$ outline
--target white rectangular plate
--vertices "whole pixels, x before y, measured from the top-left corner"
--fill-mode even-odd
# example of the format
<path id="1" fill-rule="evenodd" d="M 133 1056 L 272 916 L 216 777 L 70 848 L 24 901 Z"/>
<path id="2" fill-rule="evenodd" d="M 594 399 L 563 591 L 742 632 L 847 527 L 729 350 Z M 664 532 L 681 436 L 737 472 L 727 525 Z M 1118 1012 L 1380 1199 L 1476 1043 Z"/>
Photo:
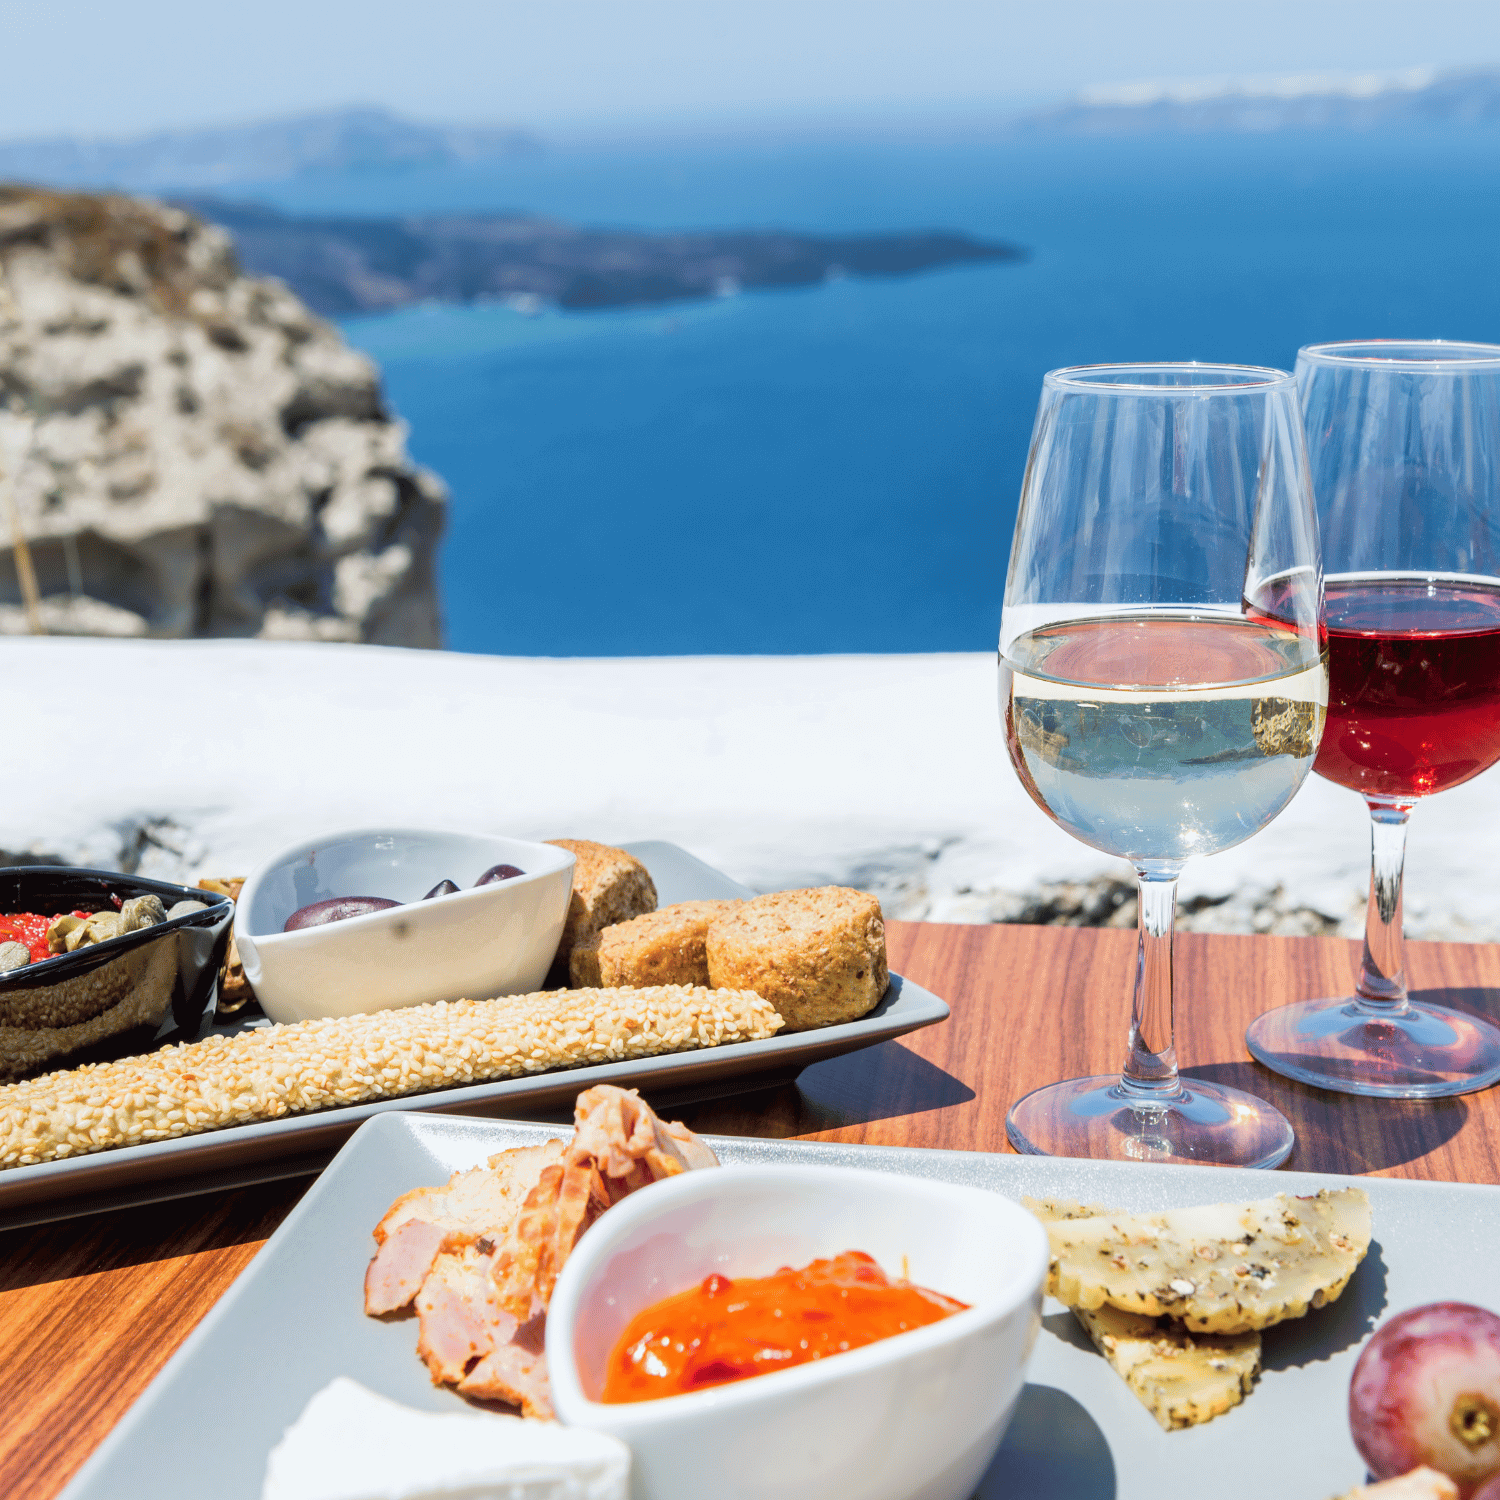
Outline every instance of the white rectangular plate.
<path id="1" fill-rule="evenodd" d="M 874 1011 L 855 1021 L 811 1031 L 707 1049 L 521 1077 L 313 1113 L 0 1172 L 0 1230 L 133 1205 L 317 1173 L 365 1119 L 391 1111 L 420 1111 L 488 1116 L 569 1112 L 578 1092 L 598 1082 L 639 1088 L 658 1108 L 787 1082 L 810 1064 L 945 1020 L 950 1008 L 939 998 L 893 973 L 889 990 Z M 648 866 L 663 906 L 690 899 L 749 897 L 755 894 L 675 845 L 652 841 L 624 846 Z"/>
<path id="2" fill-rule="evenodd" d="M 1347 1290 L 1334 1306 L 1266 1332 L 1263 1377 L 1244 1405 L 1202 1427 L 1165 1434 L 1058 1305 L 1050 1302 L 1015 1421 L 978 1494 L 985 1500 L 1323 1500 L 1361 1482 L 1364 1470 L 1347 1433 L 1347 1385 L 1359 1348 L 1379 1321 L 1405 1308 L 1442 1298 L 1494 1304 L 1493 1228 L 1500 1219 L 1500 1188 L 1361 1177 L 1374 1207 L 1374 1243 Z M 361 1292 L 375 1224 L 398 1194 L 482 1162 L 495 1151 L 562 1134 L 556 1127 L 395 1113 L 371 1121 L 360 1130 L 78 1475 L 65 1500 L 110 1500 L 137 1492 L 147 1475 L 154 1500 L 258 1500 L 267 1454 L 315 1391 L 340 1374 L 417 1408 L 459 1410 L 461 1398 L 432 1386 L 416 1353 L 417 1323 L 365 1318 Z M 957 1152 L 710 1137 L 724 1163 L 803 1162 L 846 1164 L 969 1184 L 1011 1196 L 1062 1196 L 1138 1210 L 1314 1191 L 1350 1181 L 1310 1174 L 1107 1163 Z"/>

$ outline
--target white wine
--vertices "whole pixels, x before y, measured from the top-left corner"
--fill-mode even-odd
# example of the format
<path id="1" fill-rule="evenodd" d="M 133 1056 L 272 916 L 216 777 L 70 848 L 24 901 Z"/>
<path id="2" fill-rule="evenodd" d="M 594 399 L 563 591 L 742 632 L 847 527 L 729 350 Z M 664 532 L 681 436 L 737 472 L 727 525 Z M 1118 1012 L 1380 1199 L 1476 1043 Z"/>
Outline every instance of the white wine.
<path id="1" fill-rule="evenodd" d="M 1001 655 L 1001 699 L 1009 753 L 1028 792 L 1047 813 L 1077 838 L 1108 853 L 1136 860 L 1174 860 L 1221 851 L 1255 834 L 1287 805 L 1310 770 L 1322 735 L 1328 695 L 1326 653 L 1308 636 L 1268 618 L 1183 612 L 1098 617 L 1044 626 L 1016 637 Z"/>

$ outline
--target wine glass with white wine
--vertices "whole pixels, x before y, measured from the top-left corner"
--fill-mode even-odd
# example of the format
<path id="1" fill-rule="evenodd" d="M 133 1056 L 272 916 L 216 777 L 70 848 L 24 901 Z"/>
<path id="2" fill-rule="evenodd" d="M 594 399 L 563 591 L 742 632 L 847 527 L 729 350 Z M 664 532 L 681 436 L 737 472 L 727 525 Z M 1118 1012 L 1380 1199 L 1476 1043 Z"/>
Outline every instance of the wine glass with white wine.
<path id="1" fill-rule="evenodd" d="M 1328 683 L 1319 541 L 1295 383 L 1287 372 L 1239 366 L 1161 364 L 1087 367 L 1050 372 L 1045 378 L 1016 524 L 999 644 L 1001 709 L 1010 758 L 1032 800 L 1075 838 L 1133 863 L 1139 882 L 1139 943 L 1133 1011 L 1122 1073 L 1049 1085 L 1016 1102 L 1006 1122 L 1012 1144 L 1027 1153 L 1273 1167 L 1288 1156 L 1294 1132 L 1274 1106 L 1241 1091 L 1179 1075 L 1173 1041 L 1172 939 L 1177 878 L 1189 857 L 1220 852 L 1256 834 L 1288 804 L 1311 769 L 1325 722 Z"/>

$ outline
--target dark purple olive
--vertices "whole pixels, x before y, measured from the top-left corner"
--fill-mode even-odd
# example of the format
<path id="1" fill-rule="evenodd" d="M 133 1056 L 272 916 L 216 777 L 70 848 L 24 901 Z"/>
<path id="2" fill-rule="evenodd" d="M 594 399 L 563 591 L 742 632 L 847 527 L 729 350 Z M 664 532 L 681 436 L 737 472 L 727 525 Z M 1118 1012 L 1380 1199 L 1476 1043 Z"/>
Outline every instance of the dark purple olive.
<path id="1" fill-rule="evenodd" d="M 328 899 L 305 906 L 292 914 L 284 924 L 284 931 L 290 932 L 323 925 L 395 907 L 402 904 L 391 899 L 371 897 L 343 897 Z"/>
<path id="2" fill-rule="evenodd" d="M 514 865 L 501 863 L 493 866 L 483 873 L 476 882 L 476 887 L 517 877 L 526 873 Z"/>
<path id="3" fill-rule="evenodd" d="M 422 899 L 429 900 L 434 898 L 458 893 L 460 889 L 455 883 L 445 878 L 437 884 Z"/>

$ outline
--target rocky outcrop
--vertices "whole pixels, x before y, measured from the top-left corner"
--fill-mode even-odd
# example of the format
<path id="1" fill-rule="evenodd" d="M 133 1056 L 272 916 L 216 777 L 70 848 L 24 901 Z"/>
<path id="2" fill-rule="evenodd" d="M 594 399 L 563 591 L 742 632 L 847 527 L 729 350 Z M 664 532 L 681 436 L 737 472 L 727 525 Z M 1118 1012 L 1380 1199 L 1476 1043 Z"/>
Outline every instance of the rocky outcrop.
<path id="1" fill-rule="evenodd" d="M 14 478 L 15 509 L 34 563 L 45 629 L 68 634 L 279 637 L 432 646 L 442 643 L 433 564 L 445 503 L 442 485 L 405 456 L 403 427 L 384 408 L 377 370 L 280 283 L 241 275 L 226 232 L 175 208 L 129 198 L 0 186 L 0 463 Z M 28 621 L 0 476 L 0 634 L 25 631 Z"/>

